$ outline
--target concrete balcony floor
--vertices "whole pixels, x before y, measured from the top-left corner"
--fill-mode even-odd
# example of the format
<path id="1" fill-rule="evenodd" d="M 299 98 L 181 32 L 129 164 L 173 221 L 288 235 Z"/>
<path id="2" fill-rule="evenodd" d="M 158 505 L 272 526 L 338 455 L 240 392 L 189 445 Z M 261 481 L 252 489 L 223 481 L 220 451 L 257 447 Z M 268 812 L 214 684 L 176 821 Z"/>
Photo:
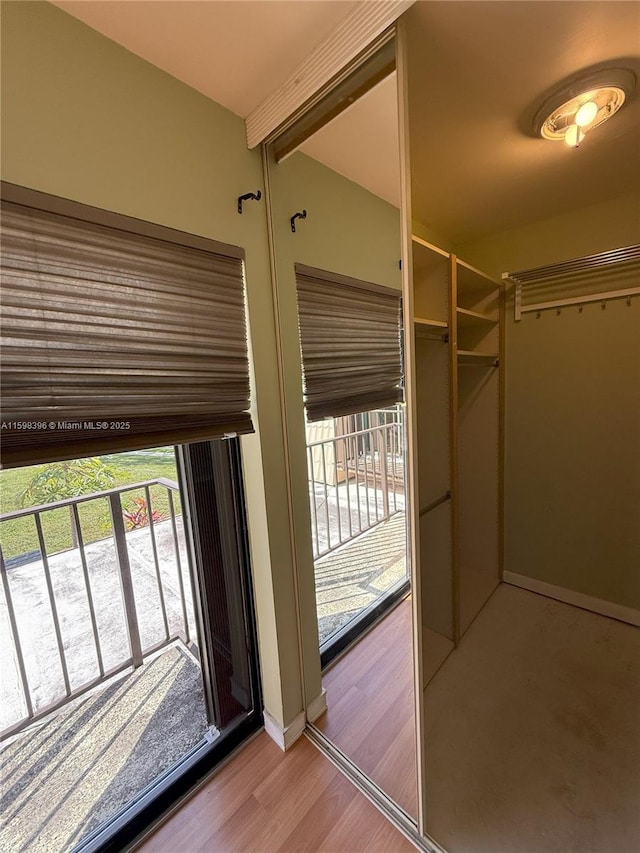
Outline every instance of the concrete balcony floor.
<path id="1" fill-rule="evenodd" d="M 398 512 L 388 520 L 384 521 L 325 556 L 315 560 L 316 595 L 320 643 L 324 642 L 346 625 L 407 576 L 406 551 L 406 521 L 404 512 Z"/>
<path id="2" fill-rule="evenodd" d="M 136 796 L 203 739 L 208 729 L 200 668 L 196 660 L 181 643 L 177 642 L 133 672 L 73 703 L 23 732 L 5 746 L 0 755 L 0 789 L 2 793 L 2 818 L 0 829 L 4 850 L 16 853 L 60 853 L 71 850 L 82 839 Z"/>

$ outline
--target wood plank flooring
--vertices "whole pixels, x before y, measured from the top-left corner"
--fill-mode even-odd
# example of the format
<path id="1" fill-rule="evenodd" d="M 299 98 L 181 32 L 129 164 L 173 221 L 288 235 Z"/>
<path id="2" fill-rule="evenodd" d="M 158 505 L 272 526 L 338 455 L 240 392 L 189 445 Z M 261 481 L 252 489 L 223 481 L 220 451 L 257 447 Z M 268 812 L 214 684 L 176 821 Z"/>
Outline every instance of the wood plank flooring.
<path id="1" fill-rule="evenodd" d="M 416 849 L 340 772 L 310 741 L 303 737 L 284 754 L 263 731 L 137 849 L 143 853 L 275 853 L 407 853 Z"/>
<path id="2" fill-rule="evenodd" d="M 407 597 L 324 674 L 323 685 L 327 691 L 328 711 L 314 723 L 321 732 L 415 820 L 417 810 L 416 754 L 414 708 L 411 614 L 411 602 Z"/>

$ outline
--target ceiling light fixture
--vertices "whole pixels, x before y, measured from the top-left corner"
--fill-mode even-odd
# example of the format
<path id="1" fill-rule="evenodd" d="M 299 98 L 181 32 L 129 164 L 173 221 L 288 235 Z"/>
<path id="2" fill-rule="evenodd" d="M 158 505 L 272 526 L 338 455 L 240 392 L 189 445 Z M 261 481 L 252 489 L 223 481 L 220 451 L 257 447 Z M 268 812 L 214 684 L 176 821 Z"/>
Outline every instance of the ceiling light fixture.
<path id="1" fill-rule="evenodd" d="M 537 113 L 534 120 L 535 135 L 545 139 L 563 141 L 571 147 L 577 148 L 585 137 L 586 133 L 603 123 L 619 110 L 635 88 L 635 75 L 627 69 L 616 68 L 597 71 L 577 79 L 558 90 L 546 100 Z"/>

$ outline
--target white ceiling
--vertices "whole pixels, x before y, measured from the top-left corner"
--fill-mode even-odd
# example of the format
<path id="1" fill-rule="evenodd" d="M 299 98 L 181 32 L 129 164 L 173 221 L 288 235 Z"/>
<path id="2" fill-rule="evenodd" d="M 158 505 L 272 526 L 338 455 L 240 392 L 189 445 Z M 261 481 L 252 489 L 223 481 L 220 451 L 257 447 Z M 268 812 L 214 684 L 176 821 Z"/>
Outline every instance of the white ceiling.
<path id="1" fill-rule="evenodd" d="M 533 113 L 552 88 L 577 71 L 604 62 L 632 67 L 640 81 L 640 3 L 633 0 L 457 0 L 419 0 L 408 12 L 413 216 L 457 244 L 640 189 L 640 89 L 613 120 L 594 130 L 577 150 L 529 136 Z M 162 0 L 54 0 L 56 5 L 244 118 L 286 79 L 303 58 L 334 28 L 359 0 Z M 397 126 L 394 75 L 305 143 L 303 150 L 392 203 L 398 205 L 399 185 Z"/>
<path id="2" fill-rule="evenodd" d="M 356 4 L 357 0 L 51 0 L 54 4 L 129 50 L 244 118 L 284 82 L 292 71 Z"/>
<path id="3" fill-rule="evenodd" d="M 400 183 L 397 90 L 397 75 L 393 73 L 303 144 L 300 150 L 313 157 L 397 207 L 400 205 Z"/>
<path id="4" fill-rule="evenodd" d="M 529 135 L 534 114 L 550 90 L 572 74 L 598 63 L 630 66 L 640 79 L 640 3 L 590 0 L 583 2 L 419 2 L 406 13 L 410 38 L 410 133 L 413 217 L 459 244 L 481 236 L 523 225 L 640 189 L 640 91 L 608 122 L 592 131 L 577 150 L 568 148 L 563 142 L 549 142 Z"/>

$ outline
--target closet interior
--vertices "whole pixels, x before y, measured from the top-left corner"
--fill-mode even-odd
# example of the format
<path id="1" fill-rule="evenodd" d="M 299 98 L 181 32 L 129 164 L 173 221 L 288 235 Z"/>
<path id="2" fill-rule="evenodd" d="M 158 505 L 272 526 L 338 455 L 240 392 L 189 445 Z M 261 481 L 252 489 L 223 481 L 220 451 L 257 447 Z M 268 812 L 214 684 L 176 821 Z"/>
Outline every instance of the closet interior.
<path id="1" fill-rule="evenodd" d="M 633 721 L 640 710 L 640 499 L 640 304 L 638 124 L 639 98 L 633 93 L 619 116 L 587 133 L 578 150 L 535 136 L 533 114 L 566 73 L 558 60 L 576 30 L 591 34 L 589 56 L 571 56 L 577 72 L 604 66 L 610 56 L 638 56 L 627 34 L 638 11 L 617 2 L 606 6 L 613 26 L 605 33 L 594 13 L 605 4 L 469 3 L 443 4 L 424 0 L 405 14 L 411 188 L 411 271 L 404 294 L 414 319 L 406 338 L 410 441 L 415 478 L 410 519 L 418 582 L 422 696 L 421 740 L 424 832 L 450 853 L 472 849 L 548 853 L 586 849 L 631 850 L 640 828 L 630 791 L 640 788 L 640 744 Z M 545 57 L 531 33 L 548 33 Z M 505 67 L 516 69 L 513 81 L 505 80 Z"/>

